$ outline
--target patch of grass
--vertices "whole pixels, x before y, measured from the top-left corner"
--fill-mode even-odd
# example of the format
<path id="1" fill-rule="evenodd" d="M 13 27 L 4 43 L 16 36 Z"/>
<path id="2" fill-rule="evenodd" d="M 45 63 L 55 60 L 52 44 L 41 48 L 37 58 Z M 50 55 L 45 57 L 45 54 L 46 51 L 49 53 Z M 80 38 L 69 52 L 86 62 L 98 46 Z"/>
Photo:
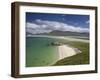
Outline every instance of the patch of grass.
<path id="1" fill-rule="evenodd" d="M 72 46 L 76 48 L 77 48 L 83 52 L 78 54 L 77 54 L 73 56 L 65 58 L 61 60 L 60 60 L 54 64 L 54 66 L 58 65 L 56 66 L 61 65 L 72 65 L 85 64 L 89 64 L 89 43 L 75 42 L 69 42 L 68 45 Z"/>

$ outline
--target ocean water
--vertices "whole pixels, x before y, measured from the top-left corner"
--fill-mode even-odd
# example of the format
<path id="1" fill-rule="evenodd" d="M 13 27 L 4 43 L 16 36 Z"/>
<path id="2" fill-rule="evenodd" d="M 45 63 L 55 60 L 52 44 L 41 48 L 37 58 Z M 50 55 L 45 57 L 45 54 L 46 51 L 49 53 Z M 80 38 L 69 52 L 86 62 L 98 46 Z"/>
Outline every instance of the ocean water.
<path id="1" fill-rule="evenodd" d="M 54 46 L 50 45 L 50 43 L 56 41 L 56 39 L 51 38 L 37 37 L 26 37 L 26 67 L 32 67 L 39 66 L 37 67 L 42 66 L 49 66 L 55 63 L 56 60 L 58 60 L 59 56 L 57 48 L 57 46 Z"/>

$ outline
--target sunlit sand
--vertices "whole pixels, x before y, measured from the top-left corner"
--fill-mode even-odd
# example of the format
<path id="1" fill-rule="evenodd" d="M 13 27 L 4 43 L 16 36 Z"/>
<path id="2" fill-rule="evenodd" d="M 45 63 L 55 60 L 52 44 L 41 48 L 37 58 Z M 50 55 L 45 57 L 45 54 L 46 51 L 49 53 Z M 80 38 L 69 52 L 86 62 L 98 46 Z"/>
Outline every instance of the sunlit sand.
<path id="1" fill-rule="evenodd" d="M 77 54 L 78 52 L 73 48 L 69 46 L 65 45 L 60 45 L 62 46 L 58 46 L 59 56 L 59 60 L 65 58 L 65 57 L 69 57 Z"/>

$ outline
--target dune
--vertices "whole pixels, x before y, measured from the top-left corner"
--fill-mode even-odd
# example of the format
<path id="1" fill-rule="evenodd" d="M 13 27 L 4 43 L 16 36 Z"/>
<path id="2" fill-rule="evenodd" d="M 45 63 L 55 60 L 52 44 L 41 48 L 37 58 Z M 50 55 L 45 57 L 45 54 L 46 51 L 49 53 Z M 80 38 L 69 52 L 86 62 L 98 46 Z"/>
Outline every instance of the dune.
<path id="1" fill-rule="evenodd" d="M 73 48 L 67 45 L 60 45 L 62 46 L 58 46 L 59 56 L 59 60 L 65 58 L 65 57 L 69 57 L 77 54 L 78 52 Z"/>

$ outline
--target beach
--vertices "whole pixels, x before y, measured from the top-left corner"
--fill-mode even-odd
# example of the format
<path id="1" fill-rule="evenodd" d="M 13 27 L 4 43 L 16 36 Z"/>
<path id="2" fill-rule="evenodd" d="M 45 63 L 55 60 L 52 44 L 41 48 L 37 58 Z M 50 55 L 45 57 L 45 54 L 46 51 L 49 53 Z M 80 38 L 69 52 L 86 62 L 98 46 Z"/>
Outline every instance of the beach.
<path id="1" fill-rule="evenodd" d="M 79 56 L 84 58 L 82 62 L 84 62 L 84 59 L 87 60 L 88 58 L 86 57 L 86 59 L 84 58 L 85 55 L 88 55 L 87 52 L 84 51 L 84 47 L 86 47 L 85 51 L 89 47 L 84 45 L 88 45 L 88 43 L 85 43 L 85 42 L 67 42 L 67 40 L 66 40 L 66 43 L 60 43 L 60 41 L 61 39 L 59 40 L 59 38 L 56 39 L 56 38 L 49 38 L 49 37 L 27 37 L 26 42 L 28 43 L 26 44 L 27 48 L 26 48 L 26 67 L 31 67 L 34 66 L 35 67 L 35 66 L 47 66 L 48 65 L 49 66 L 49 65 L 56 65 L 57 64 L 58 65 L 66 64 L 67 65 L 67 62 L 68 64 L 70 63 L 71 64 L 71 63 L 74 64 L 74 63 L 72 63 L 72 60 L 74 62 L 74 60 L 75 60 L 79 58 L 76 58 L 77 57 L 76 54 L 81 54 L 82 52 L 83 56 Z M 64 62 L 59 62 L 59 61 L 66 60 Z M 83 54 L 83 52 L 86 53 L 86 54 Z M 73 58 L 70 59 L 70 57 L 73 57 Z M 51 43 L 55 43 L 52 45 Z M 74 55 L 75 55 L 75 58 L 74 58 Z M 81 46 L 83 46 L 81 47 Z M 80 50 L 82 50 L 80 51 Z M 68 62 L 70 62 L 68 63 Z M 60 64 L 60 63 L 62 63 Z M 58 43 L 57 42 L 58 42 Z M 84 47 L 83 47 L 84 46 Z M 58 63 L 57 63 L 58 62 Z M 58 63 L 59 63 L 59 64 Z"/>
<path id="2" fill-rule="evenodd" d="M 49 38 L 60 39 L 70 41 L 80 42 L 89 43 L 89 40 L 81 39 L 76 38 L 69 36 L 70 37 L 66 36 L 67 37 L 63 36 L 56 36 L 44 35 L 29 35 L 26 37 L 38 37 Z M 81 38 L 80 36 L 79 38 Z"/>
<path id="3" fill-rule="evenodd" d="M 62 46 L 58 46 L 59 58 L 59 60 L 65 58 L 65 57 L 69 57 L 74 55 L 77 54 L 77 51 L 73 48 L 67 45 L 60 45 Z"/>

